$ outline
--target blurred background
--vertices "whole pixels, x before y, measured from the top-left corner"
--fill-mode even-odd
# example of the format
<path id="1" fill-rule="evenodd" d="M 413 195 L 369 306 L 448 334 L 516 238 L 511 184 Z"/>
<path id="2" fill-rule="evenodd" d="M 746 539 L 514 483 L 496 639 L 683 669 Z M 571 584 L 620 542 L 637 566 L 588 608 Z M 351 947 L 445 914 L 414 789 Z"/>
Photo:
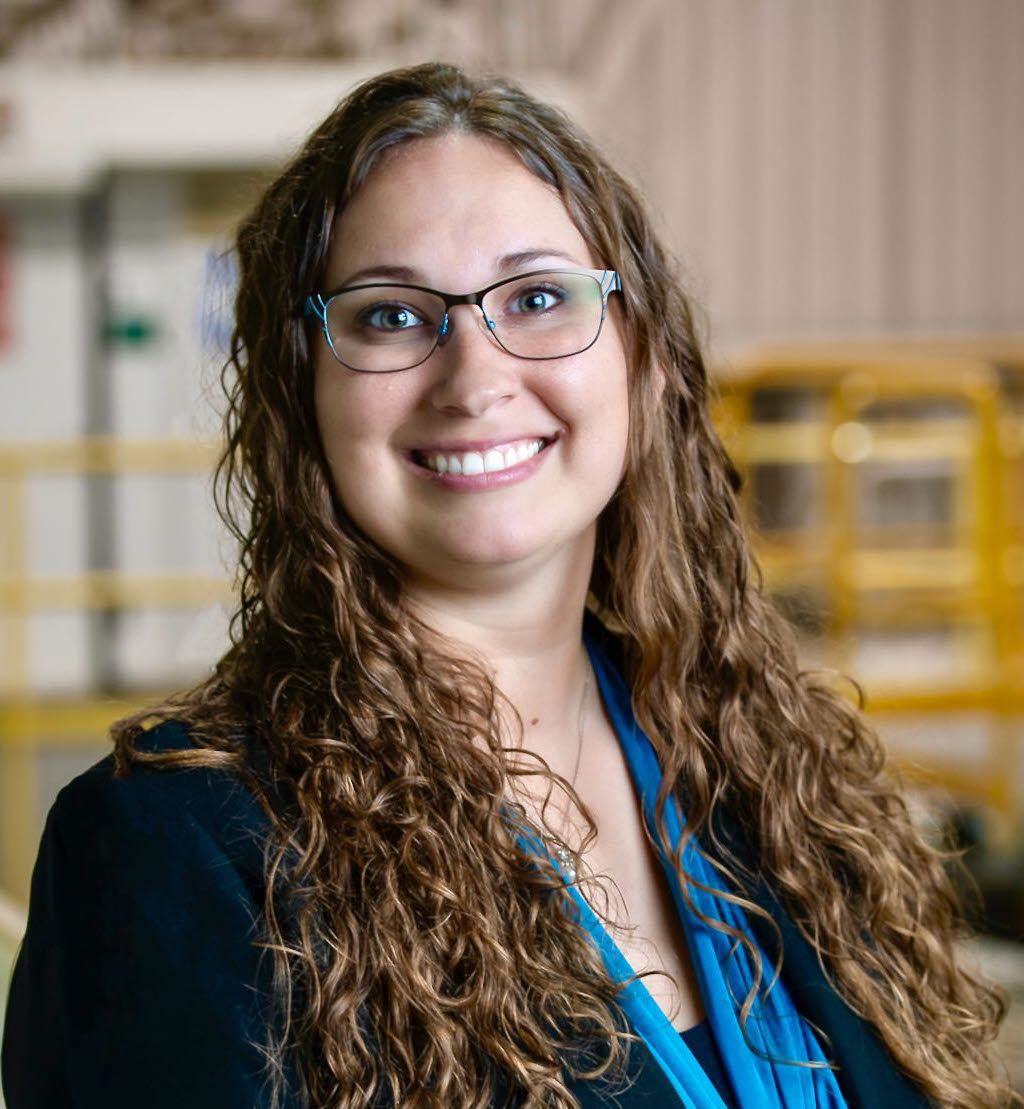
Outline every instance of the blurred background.
<path id="1" fill-rule="evenodd" d="M 31 871 L 45 814 L 61 786 L 107 753 L 111 719 L 201 675 L 225 646 L 231 552 L 212 513 L 208 486 L 218 427 L 217 377 L 230 328 L 232 226 L 283 160 L 354 82 L 389 66 L 439 58 L 506 72 L 569 110 L 642 187 L 704 313 L 710 359 L 721 390 L 716 419 L 744 476 L 743 500 L 769 588 L 797 629 L 807 665 L 836 667 L 861 682 L 873 718 L 909 784 L 914 817 L 934 843 L 959 843 L 981 895 L 971 914 L 981 934 L 969 951 L 1015 998 L 999 1044 L 1018 1088 L 1024 1083 L 1024 602 L 1024 2 L 1017 0 L 474 0 L 1 0 L 0 31 L 0 973 L 4 993 L 24 923 Z"/>

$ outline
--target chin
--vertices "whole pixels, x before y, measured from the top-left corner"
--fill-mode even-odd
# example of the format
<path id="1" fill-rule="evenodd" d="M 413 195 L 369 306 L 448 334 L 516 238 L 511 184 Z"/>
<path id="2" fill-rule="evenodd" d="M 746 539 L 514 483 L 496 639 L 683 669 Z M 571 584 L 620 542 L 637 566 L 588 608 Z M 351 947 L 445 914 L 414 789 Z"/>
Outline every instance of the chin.
<path id="1" fill-rule="evenodd" d="M 521 564 L 556 550 L 566 542 L 567 536 L 534 525 L 524 530 L 521 519 L 515 525 L 506 527 L 473 527 L 468 523 L 428 533 L 421 532 L 417 541 L 401 554 L 412 556 L 402 559 L 424 570 L 432 568 L 440 570 L 447 565 L 484 568 Z M 539 525 L 542 521 L 532 520 L 530 524 Z"/>
<path id="2" fill-rule="evenodd" d="M 442 557 L 452 562 L 469 566 L 498 566 L 521 563 L 535 555 L 540 554 L 545 545 L 539 542 L 532 542 L 522 539 L 488 543 L 479 540 L 468 543 L 449 544 L 440 552 Z"/>

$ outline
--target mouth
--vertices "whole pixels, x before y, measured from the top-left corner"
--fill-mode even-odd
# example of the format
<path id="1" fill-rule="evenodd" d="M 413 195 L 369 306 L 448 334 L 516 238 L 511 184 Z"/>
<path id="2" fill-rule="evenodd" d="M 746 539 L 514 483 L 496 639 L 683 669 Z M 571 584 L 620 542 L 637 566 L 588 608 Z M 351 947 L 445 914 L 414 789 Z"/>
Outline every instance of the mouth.
<path id="1" fill-rule="evenodd" d="M 418 466 L 435 474 L 477 475 L 487 473 L 498 473 L 515 468 L 544 451 L 554 442 L 557 436 L 515 439 L 483 449 L 458 451 L 429 449 L 409 451 L 409 457 Z"/>

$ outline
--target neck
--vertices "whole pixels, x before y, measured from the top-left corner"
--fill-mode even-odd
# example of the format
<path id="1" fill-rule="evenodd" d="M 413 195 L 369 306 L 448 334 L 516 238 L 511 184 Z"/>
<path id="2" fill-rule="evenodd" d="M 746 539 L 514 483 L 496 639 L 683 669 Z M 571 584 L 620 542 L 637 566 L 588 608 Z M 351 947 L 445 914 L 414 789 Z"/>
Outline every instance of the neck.
<path id="1" fill-rule="evenodd" d="M 571 780 L 579 743 L 581 697 L 590 668 L 582 642 L 582 626 L 593 551 L 587 559 L 567 558 L 561 572 L 536 575 L 492 592 L 460 590 L 454 586 L 420 580 L 408 586 L 407 603 L 421 620 L 482 664 L 500 690 L 520 714 L 523 726 L 523 748 L 542 756 L 556 772 Z M 584 707 L 584 734 L 595 700 L 592 687 Z M 508 712 L 503 722 L 511 743 L 519 740 Z"/>

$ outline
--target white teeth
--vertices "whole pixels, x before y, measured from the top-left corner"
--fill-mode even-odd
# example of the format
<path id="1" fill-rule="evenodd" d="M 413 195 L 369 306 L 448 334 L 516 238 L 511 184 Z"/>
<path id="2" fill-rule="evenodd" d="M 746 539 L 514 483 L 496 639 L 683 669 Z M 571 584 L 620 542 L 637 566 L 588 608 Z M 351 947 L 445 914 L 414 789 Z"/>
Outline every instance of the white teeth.
<path id="1" fill-rule="evenodd" d="M 439 473 L 448 473 L 474 475 L 486 472 L 497 472 L 514 466 L 538 453 L 545 443 L 539 439 L 505 448 L 504 451 L 494 448 L 490 449 L 484 453 L 472 451 L 461 454 L 431 453 L 424 458 L 427 467 Z"/>

